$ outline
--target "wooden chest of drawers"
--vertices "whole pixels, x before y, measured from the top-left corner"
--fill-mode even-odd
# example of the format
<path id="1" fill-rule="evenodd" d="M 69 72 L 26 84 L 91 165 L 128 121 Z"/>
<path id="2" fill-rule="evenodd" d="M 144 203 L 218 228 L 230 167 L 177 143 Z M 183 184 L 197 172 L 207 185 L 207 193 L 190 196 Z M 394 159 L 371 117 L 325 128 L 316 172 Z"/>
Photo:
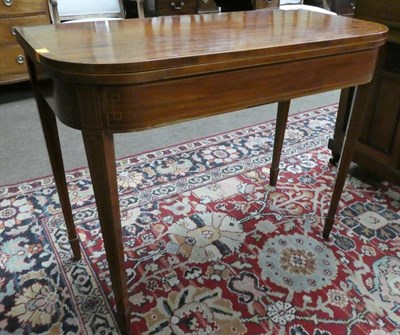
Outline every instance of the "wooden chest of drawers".
<path id="1" fill-rule="evenodd" d="M 381 54 L 376 72 L 372 82 L 368 84 L 369 94 L 364 103 L 366 107 L 365 117 L 360 140 L 355 151 L 354 161 L 358 164 L 383 178 L 400 184 L 400 0 L 357 0 L 354 17 L 382 23 L 389 27 L 388 40 Z M 342 91 L 340 99 L 337 121 L 333 138 L 329 142 L 328 146 L 332 151 L 334 160 L 338 160 L 341 147 L 344 137 L 351 104 L 354 93 L 354 89 L 347 89 Z M 356 94 L 356 99 L 360 98 Z"/>
<path id="2" fill-rule="evenodd" d="M 217 12 L 219 11 L 218 8 L 215 3 L 214 0 L 198 0 L 198 6 L 197 13 L 208 13 Z"/>
<path id="3" fill-rule="evenodd" d="M 33 25 L 50 23 L 47 1 L 43 0 L 0 0 L 0 74 L 0 84 L 6 84 L 30 79 L 29 78 L 25 62 L 24 54 L 22 50 L 19 46 L 14 36 L 13 27 L 21 25 Z"/>
<path id="4" fill-rule="evenodd" d="M 330 3 L 330 10 L 338 14 L 339 15 L 352 17 L 354 15 L 354 11 L 355 5 L 356 0 L 331 0 Z"/>
<path id="5" fill-rule="evenodd" d="M 179 15 L 189 14 L 206 13 L 218 12 L 219 10 L 214 1 L 215 0 L 156 0 L 155 2 L 156 12 L 158 16 Z M 279 0 L 253 0 L 253 8 L 256 9 L 275 9 L 279 7 Z"/>
<path id="6" fill-rule="evenodd" d="M 155 5 L 156 3 L 156 12 L 158 16 L 180 15 L 193 14 L 197 13 L 197 0 L 167 0 L 169 1 L 161 0 L 156 0 Z"/>
<path id="7" fill-rule="evenodd" d="M 254 5 L 253 3 L 254 9 L 275 9 L 279 8 L 279 0 L 254 0 Z"/>

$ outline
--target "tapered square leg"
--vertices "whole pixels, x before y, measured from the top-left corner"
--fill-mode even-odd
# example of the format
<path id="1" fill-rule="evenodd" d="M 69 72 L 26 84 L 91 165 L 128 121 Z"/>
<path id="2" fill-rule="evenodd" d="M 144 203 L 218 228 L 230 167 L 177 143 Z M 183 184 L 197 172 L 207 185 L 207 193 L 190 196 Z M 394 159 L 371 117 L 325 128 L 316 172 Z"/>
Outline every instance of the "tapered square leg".
<path id="1" fill-rule="evenodd" d="M 90 171 L 103 238 L 111 279 L 116 305 L 116 317 L 120 330 L 123 334 L 127 333 L 130 325 L 130 319 L 128 298 L 127 279 L 124 260 L 124 252 L 120 214 L 118 190 L 113 137 L 112 133 L 92 133 L 84 131 L 82 133 Z"/>
<path id="2" fill-rule="evenodd" d="M 367 98 L 369 94 L 371 85 L 366 84 L 358 87 L 354 92 L 348 124 L 340 156 L 340 160 L 330 205 L 325 222 L 323 230 L 323 237 L 328 238 L 333 227 L 338 206 L 351 162 L 355 148 L 359 138 L 363 124 L 364 111 L 368 108 L 367 103 L 369 100 Z"/>
<path id="3" fill-rule="evenodd" d="M 275 135 L 273 153 L 272 161 L 270 171 L 270 186 L 276 186 L 277 181 L 279 173 L 279 165 L 286 127 L 290 105 L 290 100 L 286 101 L 282 101 L 278 103 L 277 119 L 276 122 Z"/>
<path id="4" fill-rule="evenodd" d="M 43 97 L 38 87 L 37 77 L 35 67 L 32 61 L 28 57 L 28 67 L 38 108 L 43 131 L 49 157 L 58 193 L 63 214 L 67 229 L 68 239 L 70 243 L 74 259 L 78 261 L 81 257 L 79 241 L 74 223 L 71 205 L 69 197 L 61 148 L 57 125 L 56 118 L 53 112 Z"/>

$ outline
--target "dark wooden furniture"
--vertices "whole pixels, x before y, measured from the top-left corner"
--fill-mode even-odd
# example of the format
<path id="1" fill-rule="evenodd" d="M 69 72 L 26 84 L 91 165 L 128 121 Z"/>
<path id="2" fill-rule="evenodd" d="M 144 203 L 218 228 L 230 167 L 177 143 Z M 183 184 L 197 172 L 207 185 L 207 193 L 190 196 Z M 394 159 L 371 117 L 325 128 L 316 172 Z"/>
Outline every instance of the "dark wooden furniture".
<path id="1" fill-rule="evenodd" d="M 155 4 L 156 12 L 157 16 L 183 15 L 190 14 L 196 14 L 198 11 L 198 4 L 197 0 L 175 0 L 171 1 L 167 0 L 155 0 Z M 216 13 L 218 10 L 213 1 L 208 3 L 211 8 L 211 12 L 213 9 Z"/>
<path id="2" fill-rule="evenodd" d="M 159 16 L 180 15 L 201 13 L 208 13 L 219 12 L 219 10 L 214 1 L 215 0 L 155 0 L 156 14 Z M 279 0 L 253 0 L 253 9 L 277 9 L 279 6 Z"/>
<path id="3" fill-rule="evenodd" d="M 8 84 L 29 79 L 27 68 L 23 51 L 16 41 L 14 28 L 15 26 L 24 25 L 45 24 L 50 22 L 47 4 L 47 0 L 1 0 L 0 7 L 0 84 Z"/>
<path id="4" fill-rule="evenodd" d="M 279 0 L 253 0 L 253 8 L 256 9 L 275 9 L 279 8 Z"/>
<path id="5" fill-rule="evenodd" d="M 371 0 L 357 0 L 357 5 L 355 9 L 355 17 L 382 23 L 389 26 L 388 41 L 380 56 L 379 64 L 372 82 L 368 86 L 369 93 L 364 107 L 366 115 L 362 129 L 362 133 L 354 157 L 354 162 L 376 174 L 381 178 L 400 183 L 400 1 L 384 0 L 377 1 Z M 328 147 L 333 151 L 333 162 L 337 162 L 340 156 L 341 147 L 354 93 L 353 89 L 342 90 L 339 106 L 338 117 L 333 139 L 329 141 Z M 357 95 L 356 100 L 365 98 Z"/>
<path id="6" fill-rule="evenodd" d="M 254 11 L 154 18 L 90 23 L 78 23 L 17 28 L 17 37 L 26 54 L 53 171 L 75 257 L 80 257 L 66 184 L 55 115 L 66 125 L 81 130 L 87 155 L 116 304 L 116 317 L 122 333 L 128 333 L 130 318 L 122 236 L 113 137 L 114 133 L 140 130 L 180 121 L 217 114 L 276 101 L 279 103 L 276 135 L 270 183 L 275 185 L 290 99 L 309 94 L 358 85 L 361 92 L 365 91 L 366 84 L 372 79 L 380 47 L 384 44 L 387 30 L 383 25 L 307 11 L 258 10 Z M 329 236 L 352 155 L 352 148 L 358 136 L 363 109 L 357 108 L 349 123 L 349 134 L 343 147 L 342 156 L 323 233 L 325 237 Z"/>
<path id="7" fill-rule="evenodd" d="M 354 11 L 356 0 L 332 0 L 327 2 L 330 3 L 330 10 L 340 15 L 352 17 L 354 15 Z"/>

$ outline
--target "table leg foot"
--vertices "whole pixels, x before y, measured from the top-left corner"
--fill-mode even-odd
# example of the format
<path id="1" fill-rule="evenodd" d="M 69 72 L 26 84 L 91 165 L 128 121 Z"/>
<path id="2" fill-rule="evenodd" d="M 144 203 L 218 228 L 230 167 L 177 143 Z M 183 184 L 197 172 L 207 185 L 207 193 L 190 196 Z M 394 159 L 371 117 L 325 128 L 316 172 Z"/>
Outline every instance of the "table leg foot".
<path id="1" fill-rule="evenodd" d="M 69 239 L 69 243 L 70 243 L 73 254 L 73 259 L 77 261 L 81 259 L 81 255 L 79 239 L 78 237 L 77 237 L 73 239 Z"/>
<path id="2" fill-rule="evenodd" d="M 338 154 L 332 153 L 332 157 L 329 159 L 329 163 L 334 166 L 337 166 L 340 159 L 340 154 Z"/>
<path id="3" fill-rule="evenodd" d="M 270 185 L 272 186 L 276 186 L 279 173 L 280 169 L 278 168 L 271 168 L 270 171 Z"/>
<path id="4" fill-rule="evenodd" d="M 334 217 L 327 217 L 325 221 L 324 227 L 323 229 L 323 233 L 322 235 L 324 239 L 328 239 L 330 235 L 334 222 Z"/>
<path id="5" fill-rule="evenodd" d="M 116 319 L 118 326 L 119 330 L 121 334 L 122 335 L 129 335 L 130 333 L 130 316 L 128 312 L 122 312 L 124 311 L 119 312 L 117 311 L 115 317 L 116 315 Z"/>

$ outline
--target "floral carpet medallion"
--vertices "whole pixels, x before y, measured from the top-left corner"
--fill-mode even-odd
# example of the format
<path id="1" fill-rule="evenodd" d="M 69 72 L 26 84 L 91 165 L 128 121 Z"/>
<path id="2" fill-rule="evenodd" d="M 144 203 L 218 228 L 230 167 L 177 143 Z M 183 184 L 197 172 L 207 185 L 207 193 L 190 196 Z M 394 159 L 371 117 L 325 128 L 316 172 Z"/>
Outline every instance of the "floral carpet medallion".
<path id="1" fill-rule="evenodd" d="M 349 176 L 340 204 L 337 221 L 328 241 L 321 238 L 321 231 L 330 200 L 336 169 L 328 163 L 331 153 L 325 148 L 334 126 L 337 106 L 330 106 L 292 115 L 285 139 L 278 187 L 269 187 L 269 170 L 275 123 L 269 122 L 123 159 L 118 162 L 120 200 L 128 279 L 132 334 L 187 335 L 191 334 L 312 335 L 399 335 L 400 318 L 400 188 L 387 182 L 363 181 Z M 114 301 L 88 169 L 78 169 L 67 174 L 74 214 L 84 257 L 78 262 L 73 261 L 53 179 L 49 177 L 0 188 L 0 334 L 118 334 L 113 315 Z"/>

